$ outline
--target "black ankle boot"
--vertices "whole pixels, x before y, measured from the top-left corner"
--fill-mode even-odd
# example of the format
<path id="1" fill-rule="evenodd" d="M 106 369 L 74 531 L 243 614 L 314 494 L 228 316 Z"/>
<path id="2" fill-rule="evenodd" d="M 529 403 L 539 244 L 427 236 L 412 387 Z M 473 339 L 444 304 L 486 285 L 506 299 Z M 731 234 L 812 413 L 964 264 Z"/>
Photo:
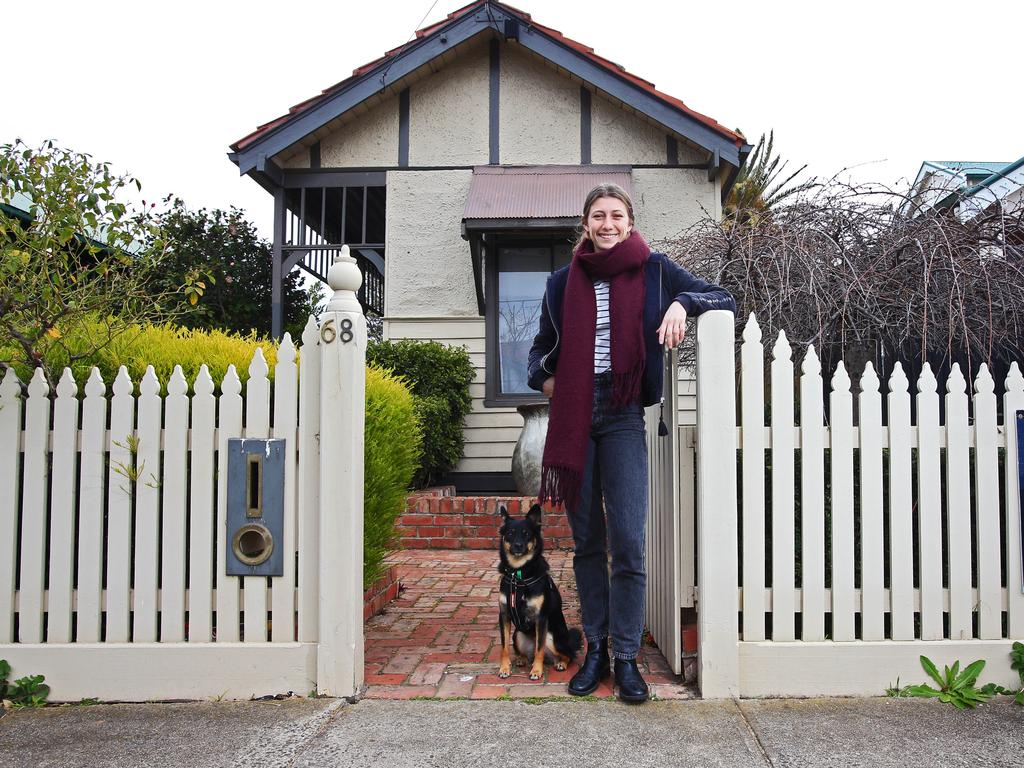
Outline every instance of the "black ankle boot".
<path id="1" fill-rule="evenodd" d="M 568 693 L 575 696 L 583 696 L 592 693 L 598 686 L 601 680 L 606 679 L 610 674 L 610 667 L 607 638 L 602 638 L 593 643 L 588 642 L 587 652 L 584 661 L 579 670 L 568 683 Z"/>
<path id="2" fill-rule="evenodd" d="M 649 699 L 649 688 L 640 673 L 635 659 L 620 659 L 616 658 L 614 667 L 615 679 L 618 689 L 618 699 L 628 702 L 643 702 Z"/>

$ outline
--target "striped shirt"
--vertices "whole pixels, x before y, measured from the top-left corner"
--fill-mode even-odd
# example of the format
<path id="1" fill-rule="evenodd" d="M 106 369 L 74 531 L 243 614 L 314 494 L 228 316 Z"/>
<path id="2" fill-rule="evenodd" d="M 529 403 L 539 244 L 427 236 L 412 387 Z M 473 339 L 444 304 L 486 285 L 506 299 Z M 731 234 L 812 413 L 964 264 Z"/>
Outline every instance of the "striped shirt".
<path id="1" fill-rule="evenodd" d="M 609 300 L 609 281 L 600 280 L 594 282 L 597 309 L 595 343 L 594 368 L 595 375 L 608 371 L 611 367 L 611 352 Z"/>

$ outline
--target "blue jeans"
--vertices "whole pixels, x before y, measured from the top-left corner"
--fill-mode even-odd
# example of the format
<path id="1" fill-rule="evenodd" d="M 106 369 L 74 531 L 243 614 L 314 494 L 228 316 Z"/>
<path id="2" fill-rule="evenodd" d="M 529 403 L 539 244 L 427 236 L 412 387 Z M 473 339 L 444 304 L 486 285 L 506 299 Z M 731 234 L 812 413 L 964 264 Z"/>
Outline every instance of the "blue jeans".
<path id="1" fill-rule="evenodd" d="M 618 410 L 611 409 L 612 384 L 610 372 L 595 377 L 593 414 L 585 468 L 578 507 L 568 515 L 574 538 L 574 570 L 581 606 L 584 634 L 590 642 L 610 635 L 615 658 L 632 659 L 638 655 L 645 619 L 645 529 L 648 501 L 647 445 L 643 409 L 638 401 Z M 611 566 L 609 574 L 608 555 L 611 551 Z"/>

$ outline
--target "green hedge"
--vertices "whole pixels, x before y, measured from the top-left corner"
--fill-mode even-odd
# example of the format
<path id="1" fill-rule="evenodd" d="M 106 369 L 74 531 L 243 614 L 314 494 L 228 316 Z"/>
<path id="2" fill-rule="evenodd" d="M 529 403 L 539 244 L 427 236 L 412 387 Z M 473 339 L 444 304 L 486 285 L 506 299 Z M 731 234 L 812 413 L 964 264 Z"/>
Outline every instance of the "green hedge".
<path id="1" fill-rule="evenodd" d="M 366 392 L 364 492 L 364 590 L 382 574 L 384 557 L 396 544 L 395 521 L 404 509 L 408 488 L 418 466 L 421 438 L 412 396 L 403 382 L 386 372 L 371 366 L 366 369 Z"/>
<path id="2" fill-rule="evenodd" d="M 372 342 L 368 345 L 367 362 L 393 372 L 408 382 L 415 400 L 415 409 L 422 433 L 423 445 L 419 468 L 413 483 L 418 487 L 429 485 L 456 466 L 462 455 L 464 442 L 463 422 L 471 407 L 469 387 L 475 373 L 467 351 L 462 347 L 452 347 L 436 342 L 404 340 Z"/>

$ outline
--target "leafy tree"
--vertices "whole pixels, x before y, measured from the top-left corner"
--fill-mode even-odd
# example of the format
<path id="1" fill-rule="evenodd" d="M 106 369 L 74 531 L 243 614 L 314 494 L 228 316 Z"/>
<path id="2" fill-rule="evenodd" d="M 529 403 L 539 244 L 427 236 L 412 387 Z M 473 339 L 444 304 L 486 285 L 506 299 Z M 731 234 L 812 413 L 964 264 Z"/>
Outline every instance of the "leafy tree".
<path id="1" fill-rule="evenodd" d="M 95 353 L 135 322 L 161 319 L 154 301 L 170 310 L 177 287 L 167 280 L 159 288 L 152 285 L 164 252 L 163 242 L 154 227 L 152 205 L 130 208 L 122 199 L 142 188 L 135 178 L 113 173 L 108 163 L 95 162 L 91 156 L 46 143 L 34 150 L 20 141 L 0 146 L 0 370 L 18 361 L 33 369 L 42 368 L 52 387 L 60 371 L 47 370 L 44 361 L 47 351 L 87 322 L 95 326 L 87 344 L 62 356 L 69 362 Z"/>
<path id="2" fill-rule="evenodd" d="M 755 148 L 739 172 L 723 207 L 723 212 L 727 221 L 743 223 L 752 218 L 756 218 L 769 211 L 784 199 L 806 188 L 808 182 L 787 188 L 788 184 L 808 166 L 804 165 L 780 182 L 776 182 L 789 163 L 773 152 L 773 130 L 766 140 L 763 133 Z"/>
<path id="3" fill-rule="evenodd" d="M 190 211 L 181 200 L 174 200 L 172 205 L 160 218 L 160 235 L 167 243 L 168 253 L 163 265 L 164 274 L 157 282 L 158 291 L 164 293 L 173 285 L 182 285 L 188 302 L 178 321 L 185 326 L 247 333 L 253 330 L 264 336 L 271 333 L 272 294 L 272 247 L 270 241 L 260 238 L 254 225 L 245 218 L 244 212 L 236 208 Z M 310 313 L 318 314 L 317 305 L 323 294 L 323 287 L 317 282 L 308 291 L 303 288 L 299 272 L 295 270 L 285 276 L 282 288 L 286 330 L 295 338 L 300 336 Z"/>

